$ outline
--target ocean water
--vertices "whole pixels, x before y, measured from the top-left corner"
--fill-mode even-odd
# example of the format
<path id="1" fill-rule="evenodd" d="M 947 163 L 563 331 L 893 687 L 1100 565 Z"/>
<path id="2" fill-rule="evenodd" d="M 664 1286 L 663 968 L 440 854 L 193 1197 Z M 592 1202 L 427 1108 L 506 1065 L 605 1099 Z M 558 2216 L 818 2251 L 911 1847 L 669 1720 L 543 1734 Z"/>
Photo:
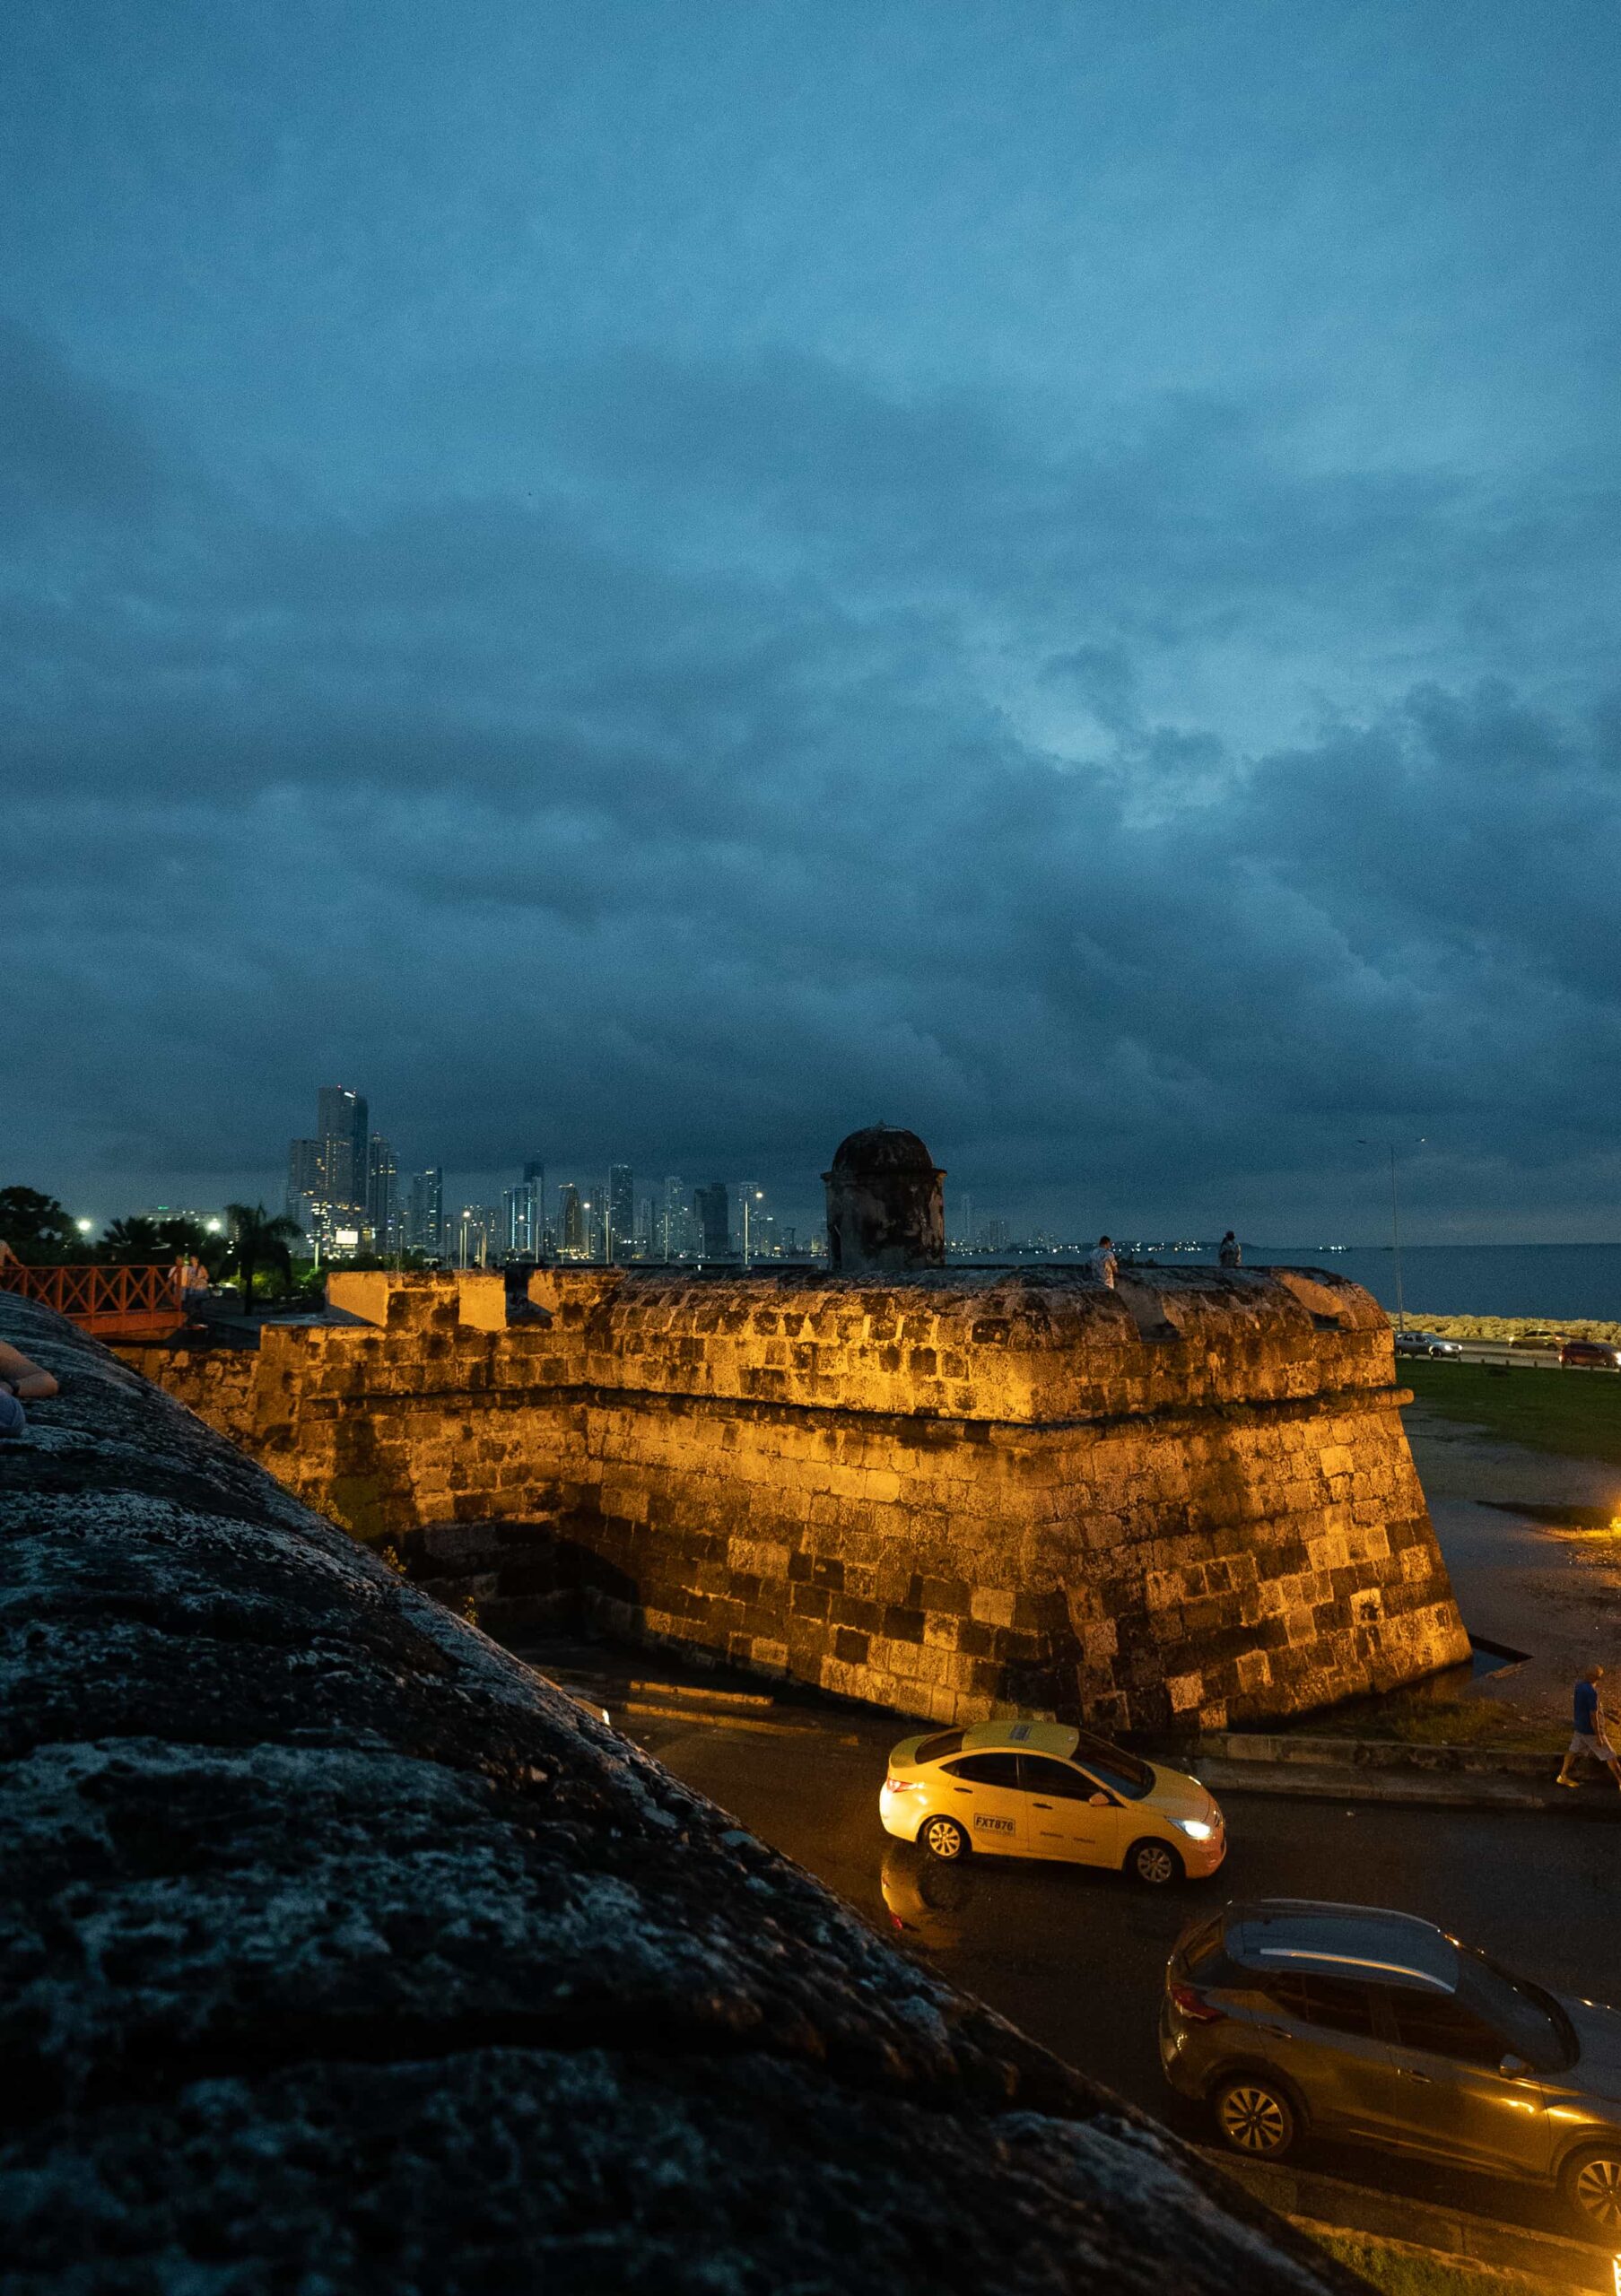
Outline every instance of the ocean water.
<path id="1" fill-rule="evenodd" d="M 1403 1299 L 1408 1321 L 1421 1321 L 1425 1315 L 1464 1314 L 1621 1320 L 1621 1244 L 1521 1246 L 1434 1246 L 1404 1244 L 1401 1257 Z M 1392 1315 L 1398 1306 L 1394 1253 L 1390 1247 L 1329 1250 L 1320 1247 L 1245 1246 L 1246 1265 L 1278 1264 L 1333 1269 L 1366 1287 Z M 1208 1263 L 1216 1259 L 1213 1247 L 1184 1250 L 1159 1244 L 1151 1255 L 1161 1265 Z"/>

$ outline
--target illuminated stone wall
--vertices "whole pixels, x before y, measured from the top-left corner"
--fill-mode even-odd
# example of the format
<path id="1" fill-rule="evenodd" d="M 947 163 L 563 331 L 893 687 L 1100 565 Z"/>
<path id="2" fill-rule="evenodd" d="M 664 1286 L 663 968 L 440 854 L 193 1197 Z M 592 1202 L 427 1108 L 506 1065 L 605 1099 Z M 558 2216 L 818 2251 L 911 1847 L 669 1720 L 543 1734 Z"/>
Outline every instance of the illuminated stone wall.
<path id="1" fill-rule="evenodd" d="M 1468 1653 L 1399 1418 L 1389 1323 L 1365 1292 L 1321 1273 L 1146 1271 L 1111 1293 L 1065 1272 L 939 1270 L 908 1277 L 578 1272 L 534 1278 L 535 1322 L 500 1328 L 501 1279 L 336 1277 L 332 1296 L 378 1327 L 268 1328 L 257 1357 L 147 1358 L 166 1385 L 300 1494 L 369 1540 L 394 1540 L 416 1577 L 452 1596 L 471 1589 L 492 1621 L 579 1605 L 608 1626 L 934 1718 L 970 1720 L 1015 1705 L 1144 1729 L 1284 1716 L 1418 1678 Z"/>

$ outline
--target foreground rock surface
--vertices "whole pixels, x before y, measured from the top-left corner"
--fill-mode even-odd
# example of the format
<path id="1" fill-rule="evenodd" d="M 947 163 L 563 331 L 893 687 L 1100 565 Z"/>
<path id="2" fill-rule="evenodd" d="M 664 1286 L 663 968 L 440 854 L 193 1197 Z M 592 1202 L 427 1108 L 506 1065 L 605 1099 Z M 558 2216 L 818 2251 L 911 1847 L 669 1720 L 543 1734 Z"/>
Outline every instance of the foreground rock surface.
<path id="1" fill-rule="evenodd" d="M 0 1297 L 0 1332 L 57 1372 L 63 1392 L 0 1457 L 0 2279 L 13 2292 L 670 2291 L 1303 2291 L 1357 2286 L 1215 2179 L 1171 2139 L 890 1949 L 817 1884 L 306 1509 L 189 1415 L 44 1311 Z"/>

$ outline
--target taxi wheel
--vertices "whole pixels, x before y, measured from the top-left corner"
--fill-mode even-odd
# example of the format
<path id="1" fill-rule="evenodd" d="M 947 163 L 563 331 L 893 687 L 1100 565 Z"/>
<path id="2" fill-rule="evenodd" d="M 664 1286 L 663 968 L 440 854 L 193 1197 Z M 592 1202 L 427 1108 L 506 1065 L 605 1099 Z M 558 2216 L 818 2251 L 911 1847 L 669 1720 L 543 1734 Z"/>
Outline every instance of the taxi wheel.
<path id="1" fill-rule="evenodd" d="M 1612 2241 L 1621 2231 L 1621 2142 L 1591 2147 L 1579 2153 L 1564 2167 L 1560 2179 L 1562 2196 L 1573 2218 L 1587 2233 L 1600 2232 Z"/>
<path id="2" fill-rule="evenodd" d="M 1182 1878 L 1184 1871 L 1182 1861 L 1174 1848 L 1158 1838 L 1147 1838 L 1137 1843 L 1129 1853 L 1125 1864 L 1125 1870 L 1140 1883 L 1152 1887 L 1164 1887 Z"/>
<path id="3" fill-rule="evenodd" d="M 1292 2149 L 1298 2133 L 1298 2119 L 1291 2100 L 1281 2086 L 1263 2075 L 1244 2074 L 1225 2080 L 1216 2092 L 1214 2102 L 1216 2126 L 1227 2147 L 1251 2159 L 1280 2159 Z"/>
<path id="4" fill-rule="evenodd" d="M 920 1831 L 919 1839 L 924 1848 L 933 1856 L 945 1861 L 959 1861 L 969 1854 L 971 1844 L 965 1830 L 954 1820 L 946 1816 L 934 1816 L 928 1820 Z"/>

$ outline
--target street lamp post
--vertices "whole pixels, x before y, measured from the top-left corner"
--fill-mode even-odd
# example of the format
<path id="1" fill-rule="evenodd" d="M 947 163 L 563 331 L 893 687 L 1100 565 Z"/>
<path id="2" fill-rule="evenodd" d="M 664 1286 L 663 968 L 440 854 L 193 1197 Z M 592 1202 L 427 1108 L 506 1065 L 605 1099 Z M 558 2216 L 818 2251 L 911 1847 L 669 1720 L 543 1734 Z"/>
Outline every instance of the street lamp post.
<path id="1" fill-rule="evenodd" d="M 1397 1310 L 1396 1327 L 1398 1334 L 1405 1330 L 1405 1309 L 1399 1221 L 1397 1155 L 1398 1143 L 1390 1141 L 1381 1144 L 1367 1139 L 1359 1139 L 1358 1144 L 1385 1146 L 1389 1156 L 1392 1223 L 1392 1240 Z M 1425 1136 L 1420 1135 L 1412 1144 L 1425 1144 Z"/>

